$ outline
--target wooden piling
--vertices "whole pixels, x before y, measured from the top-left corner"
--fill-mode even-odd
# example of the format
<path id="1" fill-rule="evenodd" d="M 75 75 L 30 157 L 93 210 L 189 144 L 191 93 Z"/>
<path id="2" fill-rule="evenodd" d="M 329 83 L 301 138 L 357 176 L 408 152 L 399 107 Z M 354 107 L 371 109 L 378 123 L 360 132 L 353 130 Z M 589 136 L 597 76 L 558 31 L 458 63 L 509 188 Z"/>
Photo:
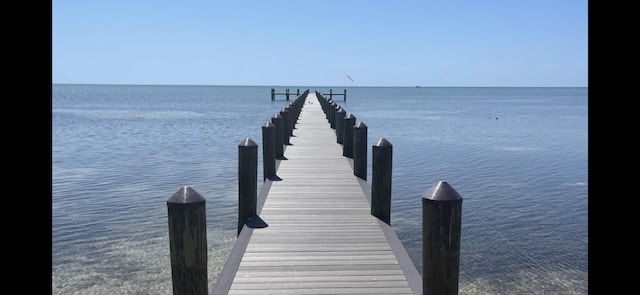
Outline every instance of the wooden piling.
<path id="1" fill-rule="evenodd" d="M 284 154 L 283 156 L 284 150 L 283 144 L 284 146 L 283 137 L 284 133 L 283 120 L 282 116 L 278 113 L 271 118 L 271 120 L 274 125 L 276 129 L 275 134 L 275 153 L 276 159 L 281 160 L 285 159 Z"/>
<path id="2" fill-rule="evenodd" d="M 290 104 L 286 106 L 285 109 L 289 114 L 289 126 L 288 124 L 289 137 L 293 136 L 293 131 L 295 127 L 295 123 L 297 119 L 293 106 Z"/>
<path id="3" fill-rule="evenodd" d="M 371 196 L 371 214 L 386 223 L 390 225 L 391 198 L 392 180 L 392 144 L 388 142 L 385 138 L 380 138 L 372 147 L 372 173 Z"/>
<path id="4" fill-rule="evenodd" d="M 462 197 L 446 182 L 440 181 L 426 192 L 422 197 L 423 269 L 423 294 L 433 294 L 454 295 L 458 293 L 461 227 L 461 217 Z"/>
<path id="5" fill-rule="evenodd" d="M 363 122 L 358 122 L 353 129 L 353 153 L 354 175 L 364 180 L 367 180 L 367 127 Z"/>
<path id="6" fill-rule="evenodd" d="M 238 201 L 238 223 L 237 234 L 239 235 L 244 225 L 249 218 L 256 216 L 257 206 L 257 158 L 258 160 L 257 150 L 258 146 L 254 141 L 248 138 L 241 142 L 238 146 Z"/>
<path id="7" fill-rule="evenodd" d="M 323 110 L 325 114 L 325 117 L 329 123 L 331 122 L 330 115 L 330 109 L 332 106 L 332 101 L 327 100 L 323 99 L 319 99 L 319 101 L 321 101 L 323 105 Z"/>
<path id="8" fill-rule="evenodd" d="M 350 158 L 353 158 L 353 128 L 356 122 L 356 118 L 351 112 L 345 116 L 344 120 L 343 135 L 343 156 Z"/>
<path id="9" fill-rule="evenodd" d="M 208 295 L 207 256 L 206 221 L 205 200 L 202 196 L 190 187 L 186 186 L 181 188 L 169 198 L 167 202 L 172 279 L 173 295 L 188 295 L 192 294 L 203 295 Z"/>
<path id="10" fill-rule="evenodd" d="M 336 129 L 336 114 L 337 112 L 341 107 L 334 102 L 333 101 L 329 108 L 330 114 L 330 119 L 329 117 L 330 124 L 330 128 L 335 129 Z"/>
<path id="11" fill-rule="evenodd" d="M 336 111 L 336 118 L 335 122 L 336 130 L 336 138 L 337 136 L 336 142 L 340 144 L 344 143 L 343 142 L 344 126 L 344 120 L 346 113 L 347 112 L 343 109 L 341 108 Z"/>
<path id="12" fill-rule="evenodd" d="M 293 136 L 293 130 L 297 128 L 295 128 L 296 125 L 299 113 L 297 111 L 295 103 L 294 105 L 295 99 L 294 102 L 293 102 L 286 107 L 289 111 L 291 115 L 290 116 L 290 122 L 291 126 L 290 131 L 290 136 Z"/>
<path id="13" fill-rule="evenodd" d="M 284 108 L 280 111 L 280 115 L 282 116 L 282 127 L 283 125 L 282 132 L 282 136 L 283 144 L 286 145 L 290 145 L 291 125 L 290 111 L 286 108 Z"/>
<path id="14" fill-rule="evenodd" d="M 276 166 L 275 159 L 276 161 L 275 144 L 276 146 L 275 136 L 276 128 L 274 124 L 270 122 L 266 122 L 262 127 L 263 157 L 263 182 L 267 179 L 276 180 Z"/>

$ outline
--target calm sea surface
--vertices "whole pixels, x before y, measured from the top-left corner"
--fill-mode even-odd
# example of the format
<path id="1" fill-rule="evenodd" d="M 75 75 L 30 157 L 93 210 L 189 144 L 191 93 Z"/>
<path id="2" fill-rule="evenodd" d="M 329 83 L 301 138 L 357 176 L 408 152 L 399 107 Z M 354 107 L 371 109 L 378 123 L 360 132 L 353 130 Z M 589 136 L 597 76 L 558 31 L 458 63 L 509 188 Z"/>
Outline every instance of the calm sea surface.
<path id="1" fill-rule="evenodd" d="M 347 102 L 336 96 L 334 100 L 368 126 L 369 149 L 382 136 L 393 144 L 392 210 L 391 223 L 418 269 L 422 272 L 421 249 L 421 195 L 439 181 L 447 181 L 463 197 L 460 278 L 460 294 L 588 294 L 588 88 L 466 88 L 354 87 L 347 90 Z M 209 281 L 211 290 L 235 241 L 237 210 L 237 144 L 249 137 L 261 146 L 261 126 L 289 103 L 281 95 L 275 102 L 270 99 L 270 87 L 218 86 L 59 85 L 52 85 L 52 214 L 52 294 L 172 294 L 166 200 L 182 186 L 189 185 L 206 199 Z M 294 86 L 290 90 L 319 90 L 328 95 L 330 87 Z M 258 179 L 262 179 L 261 152 L 259 156 Z M 344 87 L 333 87 L 334 92 L 341 93 Z M 277 87 L 279 93 L 287 87 Z"/>

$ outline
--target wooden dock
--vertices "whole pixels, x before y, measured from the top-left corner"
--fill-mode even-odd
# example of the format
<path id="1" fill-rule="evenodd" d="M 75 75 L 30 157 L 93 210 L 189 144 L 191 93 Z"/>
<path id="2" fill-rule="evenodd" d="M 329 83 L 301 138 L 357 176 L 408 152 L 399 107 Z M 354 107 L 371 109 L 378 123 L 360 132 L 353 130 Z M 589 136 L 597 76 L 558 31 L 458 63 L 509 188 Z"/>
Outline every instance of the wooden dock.
<path id="1" fill-rule="evenodd" d="M 336 131 L 330 127 L 315 94 L 311 92 L 307 97 L 290 141 L 285 150 L 286 160 L 277 160 L 277 174 L 282 181 L 266 180 L 258 197 L 257 213 L 259 217 L 251 227 L 245 225 L 211 293 L 213 294 L 422 294 L 422 279 L 393 230 L 390 226 L 371 215 L 370 202 L 370 189 L 366 181 L 353 175 L 353 160 L 343 156 L 342 145 L 336 142 Z"/>

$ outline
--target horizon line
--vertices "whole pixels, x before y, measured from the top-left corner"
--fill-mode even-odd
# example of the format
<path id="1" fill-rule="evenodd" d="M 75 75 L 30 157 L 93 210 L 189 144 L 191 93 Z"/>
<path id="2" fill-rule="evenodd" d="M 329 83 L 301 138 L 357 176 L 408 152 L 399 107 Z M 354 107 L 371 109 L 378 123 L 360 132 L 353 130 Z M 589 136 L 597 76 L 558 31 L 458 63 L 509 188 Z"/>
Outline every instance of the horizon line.
<path id="1" fill-rule="evenodd" d="M 257 84 L 253 85 L 233 84 L 148 84 L 126 83 L 67 83 L 69 82 L 62 83 L 56 83 L 52 82 L 51 85 L 85 85 L 108 86 L 176 86 L 219 87 L 302 87 L 323 87 L 346 88 L 373 88 L 377 87 L 382 88 L 426 88 L 588 88 L 588 86 L 437 86 L 415 85 L 392 85 L 382 86 L 360 85 L 356 86 L 354 85 L 349 86 L 329 85 L 271 85 Z"/>

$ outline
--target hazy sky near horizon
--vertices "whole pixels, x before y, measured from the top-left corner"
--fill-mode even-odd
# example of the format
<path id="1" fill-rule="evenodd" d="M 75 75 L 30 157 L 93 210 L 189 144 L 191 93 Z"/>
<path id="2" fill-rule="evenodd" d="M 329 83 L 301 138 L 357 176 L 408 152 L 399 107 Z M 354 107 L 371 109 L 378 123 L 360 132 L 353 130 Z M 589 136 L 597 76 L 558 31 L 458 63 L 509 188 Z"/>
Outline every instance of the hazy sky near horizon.
<path id="1" fill-rule="evenodd" d="M 299 1 L 265 0 L 228 1 L 100 0 L 53 0 L 52 5 L 52 83 L 210 85 L 359 86 L 588 86 L 588 0 L 461 0 L 383 1 L 347 0 Z"/>

